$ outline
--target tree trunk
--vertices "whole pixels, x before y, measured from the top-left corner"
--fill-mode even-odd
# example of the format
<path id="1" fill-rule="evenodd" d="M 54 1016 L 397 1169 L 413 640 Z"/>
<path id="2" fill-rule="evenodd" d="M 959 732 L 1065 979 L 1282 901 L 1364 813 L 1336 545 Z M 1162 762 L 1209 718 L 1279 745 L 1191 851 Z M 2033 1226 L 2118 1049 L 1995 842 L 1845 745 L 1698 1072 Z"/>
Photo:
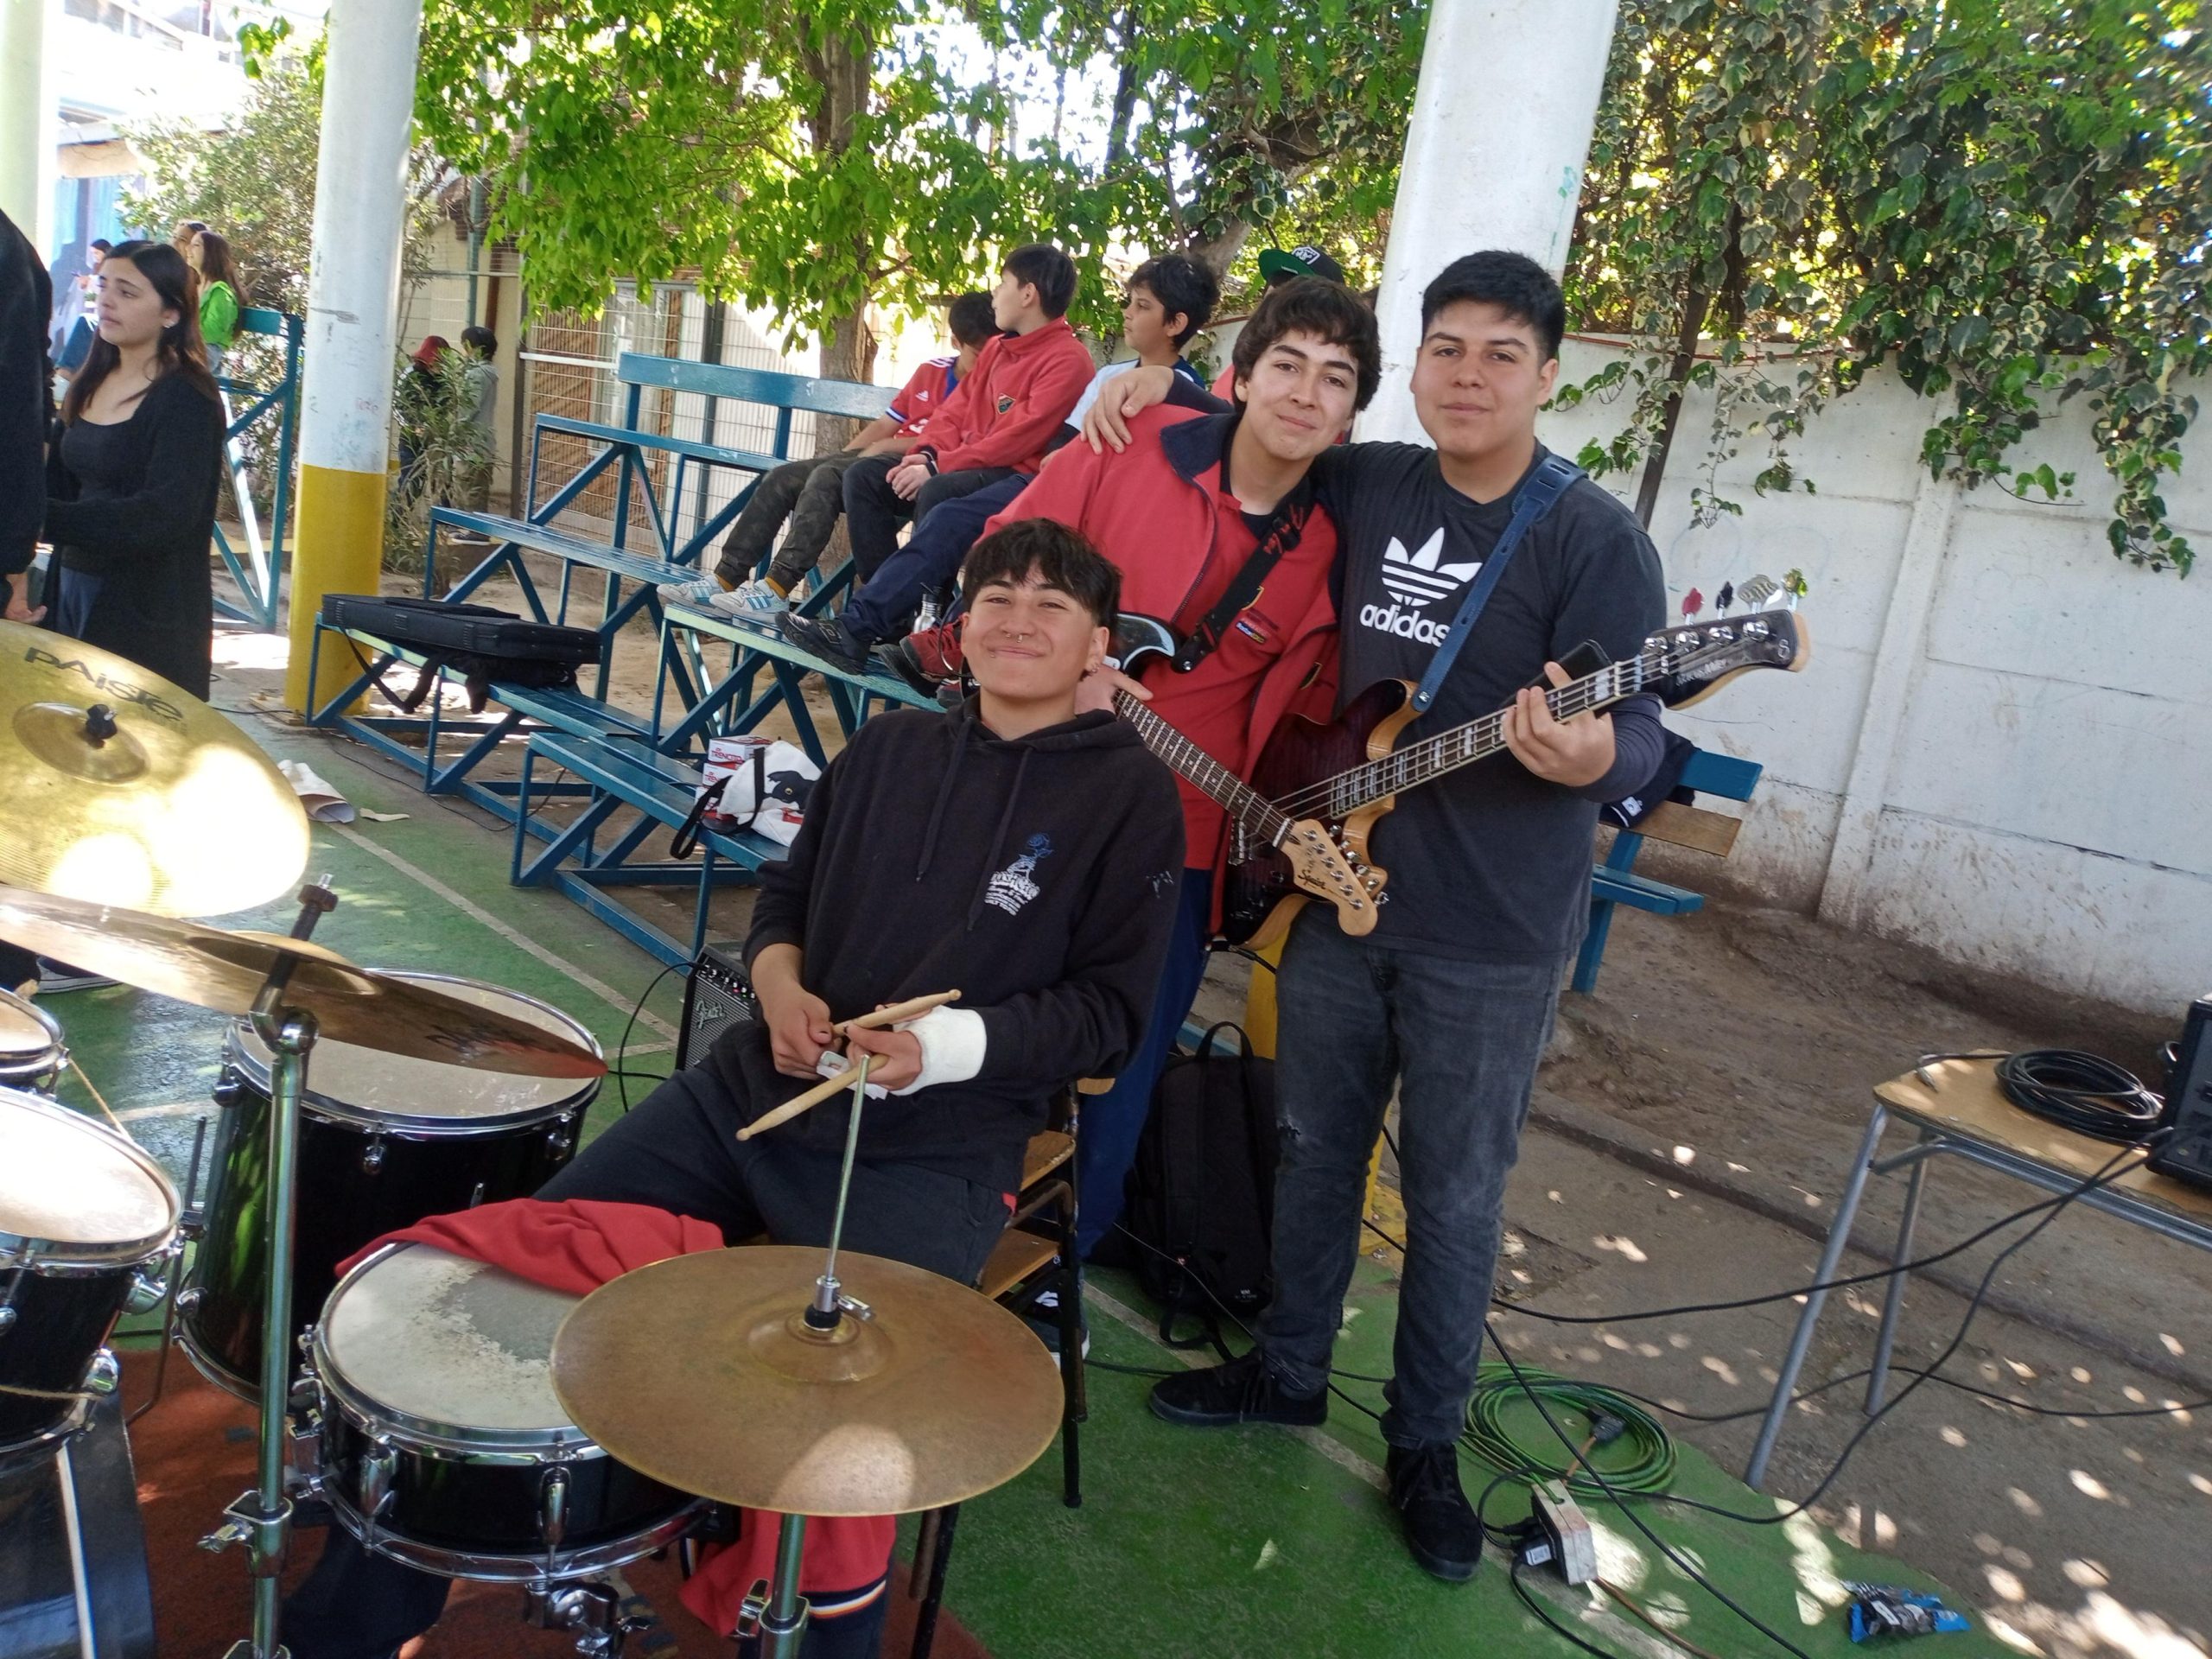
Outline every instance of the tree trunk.
<path id="1" fill-rule="evenodd" d="M 1120 61 L 1111 109 L 1110 126 L 1103 175 L 1110 181 L 1128 154 L 1129 131 L 1139 88 L 1135 70 L 1128 57 L 1131 24 L 1128 10 L 1124 10 L 1117 21 L 1116 32 L 1119 48 Z"/>
<path id="2" fill-rule="evenodd" d="M 1221 236 L 1193 242 L 1185 251 L 1189 256 L 1205 264 L 1218 276 L 1224 276 L 1253 233 L 1254 226 L 1241 219 L 1229 220 Z"/>
<path id="3" fill-rule="evenodd" d="M 1635 510 L 1641 524 L 1649 530 L 1673 442 L 1681 405 L 1683 389 L 1695 362 L 1695 354 L 1711 296 L 1700 284 L 1691 289 L 1686 297 L 1675 353 L 1669 373 L 1669 389 L 1659 429 L 1644 463 Z"/>
<path id="4" fill-rule="evenodd" d="M 873 59 L 873 45 L 863 35 L 831 35 L 810 66 L 823 87 L 823 96 L 809 124 L 817 152 L 830 158 L 842 154 L 853 143 L 855 124 L 867 109 Z M 865 315 L 874 264 L 871 248 L 858 243 L 849 252 L 861 284 L 861 298 L 850 311 L 837 318 L 818 347 L 819 369 L 823 378 L 866 382 L 871 380 L 877 344 Z M 848 418 L 819 415 L 815 419 L 816 454 L 830 454 L 843 447 L 860 423 Z"/>

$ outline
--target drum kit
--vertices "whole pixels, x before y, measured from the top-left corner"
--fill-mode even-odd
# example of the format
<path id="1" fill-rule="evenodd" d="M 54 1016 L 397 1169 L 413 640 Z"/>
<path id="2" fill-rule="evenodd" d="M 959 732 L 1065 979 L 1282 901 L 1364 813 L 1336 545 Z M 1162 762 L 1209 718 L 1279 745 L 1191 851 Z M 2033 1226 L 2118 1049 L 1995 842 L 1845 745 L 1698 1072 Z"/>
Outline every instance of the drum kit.
<path id="1" fill-rule="evenodd" d="M 626 1632 L 607 1573 L 697 1532 L 726 1504 L 781 1516 L 775 1580 L 756 1586 L 741 1626 L 771 1656 L 796 1656 L 807 1617 L 797 1576 L 805 1516 L 934 1510 L 1009 1481 L 1050 1445 L 1060 1415 L 1058 1372 L 1021 1322 L 970 1289 L 876 1257 L 838 1257 L 843 1188 L 825 1262 L 810 1252 L 762 1245 L 682 1256 L 632 1273 L 581 1299 L 422 1243 L 385 1245 L 337 1276 L 338 1263 L 423 1218 L 532 1192 L 570 1159 L 607 1062 L 582 1026 L 517 992 L 442 975 L 366 969 L 308 937 L 336 901 L 326 880 L 304 887 L 291 936 L 212 927 L 188 918 L 264 905 L 293 887 L 309 855 L 307 821 L 289 786 L 246 734 L 200 701 L 114 656 L 20 625 L 0 623 L 1 938 L 128 986 L 234 1016 L 226 1037 L 207 1202 L 188 1207 L 160 1166 L 126 1135 L 52 1098 L 73 1058 L 45 1008 L 0 991 L 0 1657 L 151 1653 L 143 1555 L 109 1337 L 121 1315 L 168 1306 L 164 1328 L 208 1379 L 259 1408 L 257 1479 L 202 1544 L 245 1547 L 252 1587 L 251 1633 L 227 1659 L 277 1659 L 281 1573 L 296 1505 L 316 1504 L 370 1551 L 436 1575 L 521 1585 L 534 1623 L 571 1632 L 583 1654 L 617 1654 Z M 94 1583 L 103 1558 L 136 1549 L 138 1598 Z M 868 1065 L 855 1068 L 849 1183 Z"/>

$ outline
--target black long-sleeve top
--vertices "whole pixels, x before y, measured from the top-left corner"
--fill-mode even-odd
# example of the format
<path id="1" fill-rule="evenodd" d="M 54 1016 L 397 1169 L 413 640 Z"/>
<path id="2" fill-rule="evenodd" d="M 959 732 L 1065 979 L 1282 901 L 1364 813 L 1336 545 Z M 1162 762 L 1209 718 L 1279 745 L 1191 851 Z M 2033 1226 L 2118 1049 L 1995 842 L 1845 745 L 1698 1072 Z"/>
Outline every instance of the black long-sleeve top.
<path id="1" fill-rule="evenodd" d="M 51 419 L 50 372 L 47 353 L 52 296 L 51 282 L 29 240 L 4 214 L 0 214 L 0 577 L 12 576 L 29 567 L 41 525 L 46 440 Z"/>
<path id="2" fill-rule="evenodd" d="M 106 425 L 79 420 L 67 427 L 48 467 L 45 526 L 61 569 L 99 579 L 100 590 L 79 637 L 168 678 L 198 696 L 207 695 L 212 620 L 210 549 L 222 456 L 223 418 L 219 404 L 183 376 L 170 373 L 152 384 L 128 420 Z"/>

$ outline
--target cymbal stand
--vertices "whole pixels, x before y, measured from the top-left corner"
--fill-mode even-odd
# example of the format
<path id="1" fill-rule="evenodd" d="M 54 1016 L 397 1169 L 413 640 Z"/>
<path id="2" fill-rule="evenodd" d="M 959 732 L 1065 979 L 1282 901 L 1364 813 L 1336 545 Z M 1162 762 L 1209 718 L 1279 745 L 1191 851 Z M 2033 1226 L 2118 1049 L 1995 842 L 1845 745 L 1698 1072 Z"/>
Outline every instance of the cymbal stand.
<path id="1" fill-rule="evenodd" d="M 280 961 L 257 995 L 250 1015 L 254 1030 L 271 1052 L 266 1294 L 260 1391 L 257 1484 L 227 1508 L 225 1522 L 200 1543 L 213 1551 L 241 1542 L 248 1548 L 253 1585 L 252 1636 L 229 1648 L 225 1659 L 288 1659 L 280 1640 L 281 1583 L 293 1508 L 284 1489 L 292 1352 L 292 1278 L 296 1207 L 296 1156 L 299 1110 L 318 1026 L 312 1014 L 283 1007 L 283 994 L 294 969 L 293 958 Z M 291 931 L 293 939 L 306 940 L 320 918 L 337 904 L 327 876 L 300 891 L 301 912 Z"/>
<path id="2" fill-rule="evenodd" d="M 761 1659 L 798 1659 L 810 1607 L 798 1588 L 807 1516 L 788 1513 L 781 1516 L 773 1584 L 757 1580 L 741 1605 L 736 1630 L 740 1638 L 759 1636 Z M 874 1056 L 862 1053 L 852 1078 L 853 1103 L 823 1274 L 817 1279 L 815 1300 L 804 1313 L 805 1326 L 827 1340 L 845 1317 L 870 1318 L 869 1307 L 842 1295 L 835 1270 L 855 1158 L 868 1076 Z"/>

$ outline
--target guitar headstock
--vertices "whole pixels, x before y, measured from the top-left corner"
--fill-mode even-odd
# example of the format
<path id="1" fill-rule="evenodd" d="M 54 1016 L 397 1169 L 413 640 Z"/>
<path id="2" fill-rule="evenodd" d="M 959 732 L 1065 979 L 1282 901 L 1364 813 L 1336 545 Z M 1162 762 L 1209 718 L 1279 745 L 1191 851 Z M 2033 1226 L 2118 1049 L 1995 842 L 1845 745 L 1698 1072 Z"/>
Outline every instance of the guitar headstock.
<path id="1" fill-rule="evenodd" d="M 1646 670 L 1642 690 L 1672 708 L 1685 708 L 1702 699 L 1735 675 L 1759 668 L 1800 671 L 1809 658 L 1809 638 L 1803 618 L 1794 610 L 1779 608 L 1671 628 L 1649 637 L 1641 657 Z"/>
<path id="2" fill-rule="evenodd" d="M 1297 887 L 1335 906 L 1340 927 L 1347 935 L 1363 936 L 1376 926 L 1384 878 L 1381 872 L 1355 865 L 1325 824 L 1311 818 L 1296 821 L 1277 846 L 1289 862 Z"/>

